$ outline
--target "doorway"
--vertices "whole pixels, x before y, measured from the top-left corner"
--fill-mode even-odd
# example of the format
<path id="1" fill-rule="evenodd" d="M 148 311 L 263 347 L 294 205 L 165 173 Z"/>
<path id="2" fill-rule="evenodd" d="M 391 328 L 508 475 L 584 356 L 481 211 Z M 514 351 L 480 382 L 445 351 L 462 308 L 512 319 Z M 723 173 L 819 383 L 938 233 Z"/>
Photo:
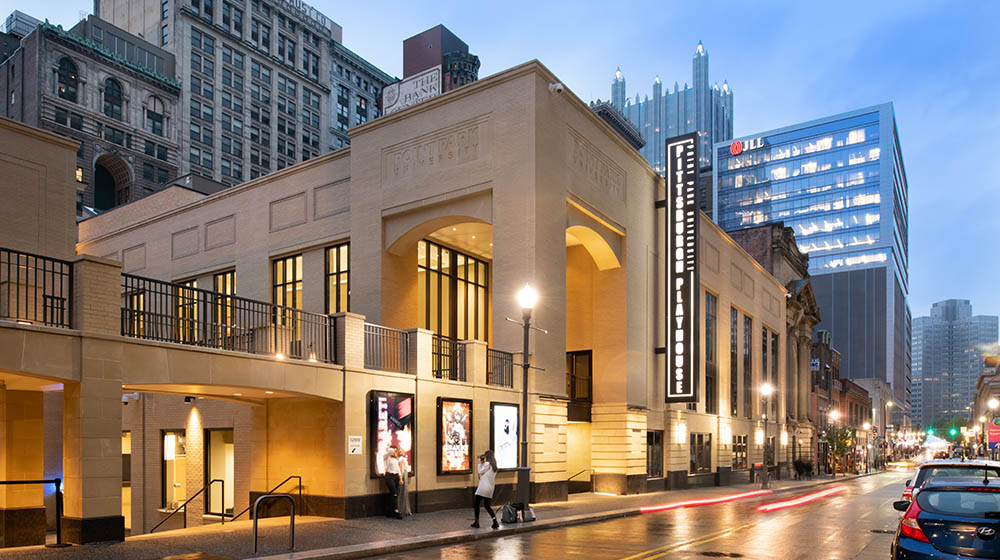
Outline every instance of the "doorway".
<path id="1" fill-rule="evenodd" d="M 235 481 L 234 472 L 234 438 L 233 429 L 212 429 L 206 430 L 205 477 L 205 485 L 214 480 L 224 480 L 224 486 L 217 483 L 212 485 L 207 494 L 207 501 L 205 511 L 208 515 L 232 516 L 234 512 Z"/>

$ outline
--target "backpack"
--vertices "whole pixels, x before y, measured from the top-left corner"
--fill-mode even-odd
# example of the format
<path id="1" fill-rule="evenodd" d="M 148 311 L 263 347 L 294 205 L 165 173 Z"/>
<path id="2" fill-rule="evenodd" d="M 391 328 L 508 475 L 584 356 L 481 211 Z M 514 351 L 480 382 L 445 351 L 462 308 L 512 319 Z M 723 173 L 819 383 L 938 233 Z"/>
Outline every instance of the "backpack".
<path id="1" fill-rule="evenodd" d="M 526 522 L 531 522 L 536 520 L 535 514 L 532 507 L 528 507 L 522 514 L 522 520 Z"/>
<path id="2" fill-rule="evenodd" d="M 500 521 L 505 524 L 517 523 L 517 510 L 512 505 L 508 504 L 503 506 L 501 510 Z"/>

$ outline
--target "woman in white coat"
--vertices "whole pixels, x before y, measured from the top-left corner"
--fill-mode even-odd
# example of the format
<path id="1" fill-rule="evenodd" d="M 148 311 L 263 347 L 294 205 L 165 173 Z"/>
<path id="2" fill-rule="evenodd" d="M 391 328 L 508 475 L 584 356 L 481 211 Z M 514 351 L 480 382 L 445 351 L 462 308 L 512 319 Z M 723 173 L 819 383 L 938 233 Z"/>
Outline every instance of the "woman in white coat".
<path id="1" fill-rule="evenodd" d="M 474 500 L 474 512 L 475 520 L 471 527 L 476 528 L 480 527 L 479 522 L 480 504 L 483 503 L 487 512 L 493 520 L 492 526 L 493 530 L 499 528 L 499 524 L 494 511 L 491 507 L 491 500 L 493 495 L 495 483 L 495 476 L 498 470 L 496 461 L 492 450 L 488 450 L 479 458 L 480 462 L 478 470 L 480 476 L 480 480 L 475 493 Z"/>

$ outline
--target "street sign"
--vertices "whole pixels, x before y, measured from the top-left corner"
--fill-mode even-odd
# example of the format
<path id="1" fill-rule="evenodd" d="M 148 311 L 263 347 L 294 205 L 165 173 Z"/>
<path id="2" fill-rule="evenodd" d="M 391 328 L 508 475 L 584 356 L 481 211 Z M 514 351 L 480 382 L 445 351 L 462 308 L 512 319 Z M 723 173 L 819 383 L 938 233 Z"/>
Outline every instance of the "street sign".
<path id="1" fill-rule="evenodd" d="M 1000 446 L 1000 417 L 992 418 L 987 427 L 987 440 L 989 449 L 998 449 Z"/>

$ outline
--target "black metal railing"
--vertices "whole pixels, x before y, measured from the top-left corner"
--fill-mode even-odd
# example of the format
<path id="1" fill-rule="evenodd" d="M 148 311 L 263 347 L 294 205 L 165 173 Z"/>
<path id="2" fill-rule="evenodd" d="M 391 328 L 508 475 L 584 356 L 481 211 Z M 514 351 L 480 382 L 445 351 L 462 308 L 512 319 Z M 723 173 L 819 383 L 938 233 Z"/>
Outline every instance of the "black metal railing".
<path id="1" fill-rule="evenodd" d="M 150 529 L 149 533 L 153 533 L 158 528 L 177 513 L 183 510 L 183 527 L 187 529 L 187 505 L 197 497 L 208 490 L 213 484 L 217 482 L 221 484 L 221 494 L 224 500 L 225 492 L 225 481 L 222 479 L 213 479 L 196 492 L 195 494 L 189 497 L 186 501 L 171 512 L 162 520 Z M 226 516 L 224 514 L 220 516 L 220 524 L 224 525 Z"/>
<path id="2" fill-rule="evenodd" d="M 257 354 L 271 355 L 329 363 L 337 363 L 335 348 L 335 322 L 333 317 L 235 296 L 122 273 L 121 314 L 121 335 L 129 337 Z"/>
<path id="3" fill-rule="evenodd" d="M 513 388 L 513 354 L 491 348 L 487 348 L 487 385 Z"/>
<path id="4" fill-rule="evenodd" d="M 440 336 L 435 334 L 432 338 L 432 370 L 434 378 L 447 379 L 463 382 L 467 380 L 466 365 L 466 346 L 455 339 Z"/>
<path id="5" fill-rule="evenodd" d="M 303 513 L 302 488 L 302 478 L 298 475 L 290 475 L 276 486 L 266 493 L 268 495 L 274 494 L 278 489 L 293 479 L 297 480 L 298 498 L 298 510 L 300 517 Z M 232 517 L 231 521 L 234 521 L 245 513 L 251 510 L 251 505 L 248 505 L 244 510 Z"/>
<path id="6" fill-rule="evenodd" d="M 43 325 L 70 328 L 72 323 L 72 275 L 73 267 L 71 262 L 13 250 L 0 247 L 0 319 L 4 319 Z"/>
<path id="7" fill-rule="evenodd" d="M 408 373 L 408 335 L 403 331 L 369 323 L 364 323 L 364 364 L 366 369 L 371 369 L 404 373 Z"/>

